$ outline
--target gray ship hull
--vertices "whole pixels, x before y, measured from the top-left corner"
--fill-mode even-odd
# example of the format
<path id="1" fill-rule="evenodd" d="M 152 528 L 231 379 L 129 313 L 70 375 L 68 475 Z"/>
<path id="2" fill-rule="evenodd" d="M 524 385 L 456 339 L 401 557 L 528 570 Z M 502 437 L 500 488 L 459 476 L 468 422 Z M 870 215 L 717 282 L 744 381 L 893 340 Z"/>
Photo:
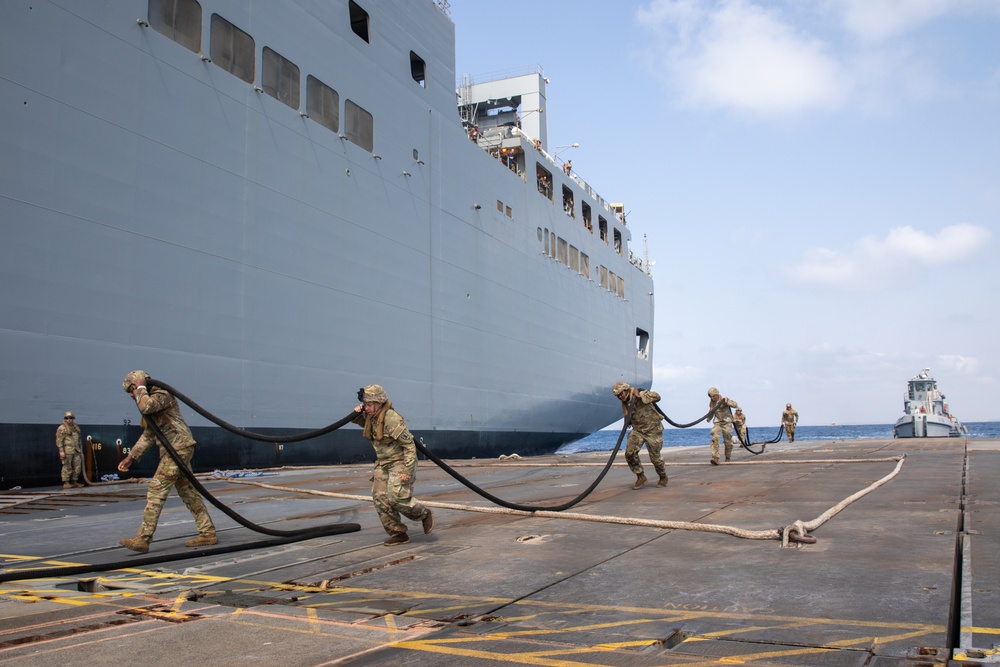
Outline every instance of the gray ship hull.
<path id="1" fill-rule="evenodd" d="M 646 386 L 652 379 L 653 288 L 651 275 L 629 256 L 630 230 L 586 184 L 553 170 L 560 186 L 592 204 L 612 229 L 600 236 L 539 191 L 531 175 L 547 154 L 525 150 L 520 175 L 469 139 L 455 106 L 454 25 L 433 2 L 368 2 L 370 40 L 358 38 L 348 0 L 324 3 L 203 0 L 199 49 L 191 49 L 150 27 L 148 0 L 109 3 L 92 0 L 11 1 L 0 4 L 0 226 L 3 260 L 0 264 L 0 429 L 3 485 L 53 483 L 59 472 L 53 434 L 64 410 L 73 409 L 84 433 L 110 448 L 117 438 L 128 444 L 138 435 L 136 408 L 119 387 L 124 373 L 138 367 L 176 387 L 228 422 L 265 433 L 314 429 L 339 419 L 353 407 L 358 386 L 379 382 L 415 432 L 444 457 L 546 453 L 617 420 L 621 407 L 608 388 L 619 379 Z M 197 469 L 352 461 L 372 456 L 354 426 L 313 443 L 283 447 L 240 441 L 186 410 L 201 446 L 194 462 Z M 250 83 L 221 68 L 211 49 L 216 15 L 252 36 L 256 70 Z M 279 53 L 302 70 L 298 108 L 266 91 L 266 49 Z M 336 88 L 342 124 L 333 132 L 307 114 L 307 76 Z M 348 103 L 362 107 L 374 118 L 370 147 L 350 135 Z M 557 241 L 591 258 L 586 274 L 555 252 Z M 598 272 L 622 278 L 614 292 Z M 418 82 L 413 55 L 427 65 Z"/>

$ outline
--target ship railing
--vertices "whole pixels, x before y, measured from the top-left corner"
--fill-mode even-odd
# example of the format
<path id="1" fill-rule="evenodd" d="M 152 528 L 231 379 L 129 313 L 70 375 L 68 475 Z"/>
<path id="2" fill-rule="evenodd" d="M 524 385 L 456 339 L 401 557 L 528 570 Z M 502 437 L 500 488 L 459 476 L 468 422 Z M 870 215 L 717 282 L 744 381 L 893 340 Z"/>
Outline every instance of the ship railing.
<path id="1" fill-rule="evenodd" d="M 540 154 L 556 169 L 563 171 L 564 162 L 551 155 L 540 146 L 535 144 L 535 140 L 526 133 L 521 128 L 511 128 L 513 134 L 519 135 L 523 140 L 521 143 L 522 150 L 525 150 L 526 145 L 530 145 Z M 602 197 L 585 181 L 574 171 L 571 170 L 569 176 L 586 194 L 609 214 L 614 215 L 615 213 L 608 202 Z"/>
<path id="2" fill-rule="evenodd" d="M 431 0 L 432 4 L 433 4 L 441 10 L 444 15 L 450 18 L 451 17 L 450 10 L 450 4 L 448 0 Z"/>
<path id="3" fill-rule="evenodd" d="M 456 83 L 456 88 L 487 83 L 500 80 L 535 74 L 544 77 L 544 73 L 540 65 L 529 65 L 490 72 L 473 77 L 466 75 L 463 76 L 462 80 Z"/>

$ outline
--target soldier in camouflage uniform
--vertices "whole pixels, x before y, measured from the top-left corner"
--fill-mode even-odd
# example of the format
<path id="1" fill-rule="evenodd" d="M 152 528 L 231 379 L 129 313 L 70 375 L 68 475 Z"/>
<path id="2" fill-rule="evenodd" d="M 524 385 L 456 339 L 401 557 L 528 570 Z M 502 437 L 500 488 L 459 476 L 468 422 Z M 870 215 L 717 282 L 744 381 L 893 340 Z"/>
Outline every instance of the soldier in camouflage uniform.
<path id="1" fill-rule="evenodd" d="M 668 479 L 661 453 L 663 442 L 663 431 L 662 418 L 654 404 L 660 400 L 660 395 L 655 392 L 633 388 L 623 381 L 618 381 L 611 390 L 622 403 L 623 416 L 627 415 L 629 403 L 634 400 L 631 419 L 631 430 L 628 436 L 625 457 L 630 469 L 637 477 L 632 489 L 638 489 L 647 481 L 639 457 L 640 448 L 645 443 L 650 460 L 659 477 L 657 487 L 667 486 Z"/>
<path id="2" fill-rule="evenodd" d="M 433 513 L 413 497 L 417 457 L 414 439 L 401 415 L 394 410 L 383 388 L 374 384 L 363 387 L 362 394 L 363 403 L 355 407 L 355 412 L 361 413 L 354 422 L 364 427 L 363 437 L 371 441 L 376 455 L 372 494 L 375 507 L 384 528 L 390 537 L 383 543 L 388 547 L 408 543 L 407 526 L 400 521 L 401 514 L 411 520 L 421 521 L 424 534 L 430 533 L 433 527 Z"/>
<path id="3" fill-rule="evenodd" d="M 79 480 L 82 468 L 81 430 L 75 422 L 75 413 L 67 411 L 64 416 L 64 420 L 57 429 L 56 436 L 56 444 L 62 465 L 61 474 L 64 489 L 80 488 L 84 486 Z"/>
<path id="4" fill-rule="evenodd" d="M 185 542 L 185 546 L 196 547 L 218 544 L 216 530 L 199 494 L 192 484 L 182 473 L 178 465 L 161 444 L 149 424 L 150 419 L 158 426 L 189 470 L 196 443 L 175 399 L 170 393 L 159 387 L 146 388 L 150 376 L 143 371 L 137 370 L 128 374 L 122 383 L 123 389 L 133 397 L 142 415 L 143 433 L 127 455 L 119 464 L 118 470 L 125 473 L 154 443 L 159 446 L 160 462 L 147 490 L 147 503 L 137 537 L 119 540 L 122 546 L 141 553 L 147 553 L 161 512 L 171 486 L 175 486 L 178 494 L 194 518 L 200 536 Z"/>
<path id="5" fill-rule="evenodd" d="M 737 408 L 734 413 L 733 418 L 733 424 L 739 436 L 742 443 L 749 444 L 747 436 L 746 418 L 741 408 Z M 727 456 L 727 462 L 729 459 Z"/>
<path id="6" fill-rule="evenodd" d="M 791 404 L 787 403 L 785 409 L 782 414 L 782 425 L 788 437 L 790 443 L 794 442 L 794 434 L 798 419 L 798 413 L 793 409 Z"/>
<path id="7" fill-rule="evenodd" d="M 714 410 L 713 414 L 708 417 L 705 421 L 713 421 L 711 432 L 712 437 L 711 444 L 711 465 L 719 465 L 719 438 L 721 433 L 724 442 L 725 462 L 730 461 L 733 446 L 732 433 L 733 417 L 732 408 L 739 408 L 738 404 L 731 399 L 721 396 L 717 388 L 712 387 L 707 391 L 710 398 L 710 410 Z"/>

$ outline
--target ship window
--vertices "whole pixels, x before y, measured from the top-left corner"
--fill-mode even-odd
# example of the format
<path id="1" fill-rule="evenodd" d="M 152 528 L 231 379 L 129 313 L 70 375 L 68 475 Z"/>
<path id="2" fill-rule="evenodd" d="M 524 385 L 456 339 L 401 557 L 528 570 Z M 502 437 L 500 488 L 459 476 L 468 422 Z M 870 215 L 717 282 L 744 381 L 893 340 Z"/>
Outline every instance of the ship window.
<path id="1" fill-rule="evenodd" d="M 601 287 L 607 289 L 608 285 L 608 269 L 602 265 L 599 270 L 600 282 Z"/>
<path id="2" fill-rule="evenodd" d="M 649 333 L 639 328 L 636 329 L 637 357 L 644 359 L 649 359 Z"/>
<path id="3" fill-rule="evenodd" d="M 266 93 L 294 109 L 298 109 L 300 100 L 300 75 L 299 68 L 293 63 L 268 47 L 264 47 L 262 55 L 263 66 L 262 79 L 262 87 Z"/>
<path id="4" fill-rule="evenodd" d="M 565 265 L 569 265 L 568 250 L 568 242 L 560 237 L 558 239 L 558 251 L 556 259 L 561 263 Z"/>
<path id="5" fill-rule="evenodd" d="M 617 278 L 617 295 L 623 299 L 625 298 L 625 282 L 623 277 L 619 276 Z"/>
<path id="6" fill-rule="evenodd" d="M 580 253 L 580 273 L 589 279 L 590 277 L 590 271 L 589 256 L 584 253 Z"/>
<path id="7" fill-rule="evenodd" d="M 253 83 L 255 76 L 255 45 L 252 37 L 217 14 L 213 14 L 211 21 L 211 59 L 218 66 L 248 83 Z"/>
<path id="8" fill-rule="evenodd" d="M 552 174 L 538 163 L 536 161 L 536 178 L 538 191 L 545 196 L 551 201 L 553 198 Z"/>
<path id="9" fill-rule="evenodd" d="M 345 133 L 348 140 L 370 152 L 373 152 L 373 118 L 371 114 L 348 99 L 345 104 Z"/>
<path id="10" fill-rule="evenodd" d="M 543 242 L 543 232 L 542 228 L 538 227 L 536 230 L 537 234 L 537 238 L 539 242 Z"/>
<path id="11" fill-rule="evenodd" d="M 562 192 L 564 212 L 568 215 L 575 218 L 575 212 L 574 199 L 572 191 L 570 188 L 564 185 L 562 188 Z"/>
<path id="12" fill-rule="evenodd" d="M 424 61 L 411 50 L 410 55 L 411 77 L 422 87 L 426 87 L 426 66 Z"/>
<path id="13" fill-rule="evenodd" d="M 512 218 L 512 209 L 510 206 L 506 206 L 505 214 L 508 218 Z"/>
<path id="14" fill-rule="evenodd" d="M 503 213 L 504 209 L 504 205 L 502 201 L 501 200 L 497 200 L 497 210 L 502 213 Z"/>
<path id="15" fill-rule="evenodd" d="M 582 215 L 583 223 L 584 227 L 592 233 L 592 211 L 590 206 L 587 202 L 582 202 Z"/>
<path id="16" fill-rule="evenodd" d="M 201 32 L 202 8 L 196 0 L 148 0 L 148 19 L 150 27 L 197 54 L 201 49 Z"/>
<path id="17" fill-rule="evenodd" d="M 617 293 L 617 276 L 612 271 L 608 271 L 608 282 L 606 288 L 613 293 Z"/>
<path id="18" fill-rule="evenodd" d="M 578 249 L 574 246 L 570 245 L 569 248 L 569 264 L 570 268 L 578 272 L 579 272 L 580 268 L 579 257 L 580 254 Z"/>
<path id="19" fill-rule="evenodd" d="M 549 233 L 547 228 L 542 233 L 544 237 L 543 244 L 545 254 L 548 255 L 550 254 L 549 243 Z"/>
<path id="20" fill-rule="evenodd" d="M 339 96 L 337 92 L 311 75 L 307 75 L 307 115 L 311 119 L 334 132 L 339 132 Z"/>
<path id="21" fill-rule="evenodd" d="M 599 231 L 600 239 L 606 243 L 608 242 L 608 230 L 607 221 L 601 216 L 599 216 Z"/>
<path id="22" fill-rule="evenodd" d="M 623 254 L 622 240 L 622 236 L 620 230 L 614 228 L 613 232 L 614 236 L 614 247 L 615 251 L 619 254 Z"/>
<path id="23" fill-rule="evenodd" d="M 349 6 L 351 27 L 353 32 L 367 43 L 370 43 L 369 14 L 357 4 L 354 0 L 349 0 Z"/>
<path id="24" fill-rule="evenodd" d="M 550 232 L 549 254 L 552 258 L 556 257 L 557 238 L 555 232 Z"/>

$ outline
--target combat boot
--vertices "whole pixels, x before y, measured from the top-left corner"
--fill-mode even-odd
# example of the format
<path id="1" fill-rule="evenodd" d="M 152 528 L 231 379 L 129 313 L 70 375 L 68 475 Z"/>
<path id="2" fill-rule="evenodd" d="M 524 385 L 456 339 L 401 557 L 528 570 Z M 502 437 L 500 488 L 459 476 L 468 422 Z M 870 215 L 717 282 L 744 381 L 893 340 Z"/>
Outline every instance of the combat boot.
<path id="1" fill-rule="evenodd" d="M 404 533 L 399 533 L 389 537 L 389 538 L 382 543 L 386 546 L 393 546 L 405 544 L 409 542 L 408 534 Z"/>
<path id="2" fill-rule="evenodd" d="M 78 481 L 74 481 L 72 485 L 76 488 L 84 488 L 85 485 L 81 483 Z"/>
<path id="3" fill-rule="evenodd" d="M 434 525 L 434 521 L 432 511 L 428 508 L 424 517 L 421 521 L 424 534 L 429 534 L 432 530 Z"/>
<path id="4" fill-rule="evenodd" d="M 62 485 L 64 489 L 69 489 L 74 488 L 73 484 L 68 481 L 62 483 L 64 484 Z"/>
<path id="5" fill-rule="evenodd" d="M 713 465 L 715 466 L 719 465 L 719 462 L 718 458 L 712 458 L 710 461 L 711 465 Z"/>
<path id="6" fill-rule="evenodd" d="M 668 482 L 668 478 L 666 474 L 660 476 L 659 480 L 656 486 L 659 487 L 663 487 L 667 486 Z"/>
<path id="7" fill-rule="evenodd" d="M 636 490 L 643 486 L 647 480 L 646 476 L 642 473 L 638 473 L 636 481 L 633 485 L 632 490 Z"/>
<path id="8" fill-rule="evenodd" d="M 126 548 L 143 554 L 149 551 L 150 540 L 140 537 L 136 537 L 134 538 L 129 538 L 120 540 L 120 545 Z"/>
<path id="9" fill-rule="evenodd" d="M 215 545 L 219 542 L 215 533 L 207 535 L 200 535 L 196 538 L 184 542 L 186 547 L 195 547 Z"/>

